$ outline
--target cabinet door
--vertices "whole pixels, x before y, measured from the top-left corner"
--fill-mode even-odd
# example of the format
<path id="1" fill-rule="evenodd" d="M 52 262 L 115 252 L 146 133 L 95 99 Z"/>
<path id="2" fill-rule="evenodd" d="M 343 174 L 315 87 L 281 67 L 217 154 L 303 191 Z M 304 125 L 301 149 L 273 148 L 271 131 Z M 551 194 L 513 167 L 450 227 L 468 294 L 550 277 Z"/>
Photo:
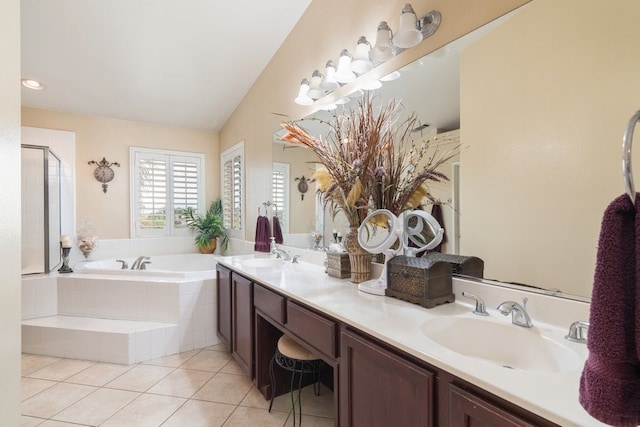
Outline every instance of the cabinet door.
<path id="1" fill-rule="evenodd" d="M 231 271 L 223 266 L 218 265 L 216 269 L 217 271 L 217 318 L 217 335 L 227 347 L 230 351 L 232 349 L 231 343 L 232 335 L 231 331 L 232 327 L 232 308 L 231 275 Z"/>
<path id="2" fill-rule="evenodd" d="M 529 422 L 508 412 L 493 404 L 453 385 L 449 384 L 449 424 L 452 427 L 526 427 L 539 425 Z"/>
<path id="3" fill-rule="evenodd" d="M 249 280 L 237 274 L 232 274 L 232 281 L 232 355 L 249 377 L 253 379 L 253 362 L 254 312 L 253 289 L 253 283 Z"/>
<path id="4" fill-rule="evenodd" d="M 387 427 L 392 426 L 415 427 L 428 427 L 433 425 L 434 413 L 434 374 L 391 352 L 371 341 L 344 330 L 341 334 L 341 355 L 339 379 L 340 404 L 339 408 L 340 425 L 354 427 Z"/>

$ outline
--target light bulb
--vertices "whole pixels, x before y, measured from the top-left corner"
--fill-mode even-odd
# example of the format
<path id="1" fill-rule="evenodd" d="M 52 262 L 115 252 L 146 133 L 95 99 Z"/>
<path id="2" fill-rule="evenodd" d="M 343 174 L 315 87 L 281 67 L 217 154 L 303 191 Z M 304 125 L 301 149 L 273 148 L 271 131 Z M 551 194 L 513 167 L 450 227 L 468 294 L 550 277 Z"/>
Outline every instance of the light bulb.
<path id="1" fill-rule="evenodd" d="M 318 70 L 314 70 L 311 81 L 309 89 L 307 93 L 307 96 L 315 100 L 316 100 L 324 96 L 324 90 L 320 86 L 322 79 L 322 74 Z"/>
<path id="2" fill-rule="evenodd" d="M 326 64 L 324 80 L 320 84 L 320 88 L 326 91 L 330 92 L 335 90 L 339 88 L 340 86 L 335 77 L 336 72 L 336 68 L 334 62 L 330 59 Z"/>
<path id="3" fill-rule="evenodd" d="M 416 15 L 411 5 L 412 4 L 405 4 L 401 12 L 399 29 L 393 37 L 393 44 L 401 48 L 410 48 L 419 44 L 423 38 L 422 33 L 417 28 L 417 20 Z"/>
<path id="4" fill-rule="evenodd" d="M 299 105 L 305 105 L 305 106 L 313 104 L 314 101 L 308 95 L 309 87 L 309 82 L 307 79 L 303 79 L 300 84 L 298 95 L 295 99 L 294 102 Z"/>
<path id="5" fill-rule="evenodd" d="M 392 33 L 386 21 L 381 21 L 377 29 L 375 46 L 369 51 L 369 56 L 373 64 L 377 64 L 386 61 L 395 55 L 391 44 L 391 37 Z"/>
<path id="6" fill-rule="evenodd" d="M 363 35 L 358 40 L 356 48 L 354 57 L 351 63 L 351 67 L 352 71 L 359 75 L 363 74 L 371 70 L 374 67 L 369 58 L 369 52 L 371 49 L 371 45 Z"/>
<path id="7" fill-rule="evenodd" d="M 367 91 L 374 90 L 378 89 L 382 87 L 382 83 L 381 81 L 376 79 L 366 83 L 360 85 L 360 88 Z"/>
<path id="8" fill-rule="evenodd" d="M 345 48 L 341 52 L 339 60 L 338 67 L 336 71 L 335 78 L 339 83 L 347 83 L 353 81 L 356 77 L 350 66 L 352 58 L 349 52 Z"/>

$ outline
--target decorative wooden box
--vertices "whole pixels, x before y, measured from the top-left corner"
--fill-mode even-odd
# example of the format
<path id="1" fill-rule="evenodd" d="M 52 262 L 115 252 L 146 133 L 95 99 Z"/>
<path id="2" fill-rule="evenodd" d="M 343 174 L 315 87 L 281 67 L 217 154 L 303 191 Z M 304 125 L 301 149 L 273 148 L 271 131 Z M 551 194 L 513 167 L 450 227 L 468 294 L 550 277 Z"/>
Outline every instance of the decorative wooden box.
<path id="1" fill-rule="evenodd" d="M 346 278 L 350 277 L 351 273 L 349 257 L 348 253 L 328 252 L 327 255 L 327 272 L 329 276 L 339 278 Z"/>
<path id="2" fill-rule="evenodd" d="M 437 261 L 442 261 L 450 263 L 452 267 L 452 273 L 476 277 L 479 278 L 483 278 L 484 262 L 482 259 L 472 256 L 465 256 L 449 254 L 444 254 L 437 252 L 423 254 L 422 258 L 436 262 Z"/>
<path id="3" fill-rule="evenodd" d="M 455 295 L 452 291 L 452 268 L 450 263 L 442 261 L 437 261 L 421 258 L 402 256 L 396 256 L 387 263 L 387 288 L 384 294 L 421 305 L 426 308 L 432 308 L 441 304 L 455 301 Z"/>

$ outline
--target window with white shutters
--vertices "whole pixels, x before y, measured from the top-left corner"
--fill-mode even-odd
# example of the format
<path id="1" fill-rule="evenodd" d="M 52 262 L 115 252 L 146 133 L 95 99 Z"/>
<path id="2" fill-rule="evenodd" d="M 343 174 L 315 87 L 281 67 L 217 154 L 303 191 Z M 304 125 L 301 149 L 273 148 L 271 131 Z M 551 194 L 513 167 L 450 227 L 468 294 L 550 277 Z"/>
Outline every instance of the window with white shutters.
<path id="1" fill-rule="evenodd" d="M 273 215 L 278 217 L 283 234 L 289 234 L 289 220 L 288 216 L 289 208 L 289 185 L 290 165 L 285 163 L 273 162 L 272 171 L 272 201 L 275 205 L 271 207 Z"/>
<path id="2" fill-rule="evenodd" d="M 241 142 L 223 153 L 221 157 L 222 185 L 222 197 L 224 227 L 226 228 L 229 235 L 242 237 L 244 210 L 244 143 Z"/>
<path id="3" fill-rule="evenodd" d="M 204 212 L 204 155 L 196 153 L 189 153 L 131 147 L 130 151 L 131 167 L 131 190 L 132 198 L 131 203 L 132 233 L 133 237 L 187 235 L 187 228 L 182 214 L 186 208 L 191 207 L 197 212 Z"/>

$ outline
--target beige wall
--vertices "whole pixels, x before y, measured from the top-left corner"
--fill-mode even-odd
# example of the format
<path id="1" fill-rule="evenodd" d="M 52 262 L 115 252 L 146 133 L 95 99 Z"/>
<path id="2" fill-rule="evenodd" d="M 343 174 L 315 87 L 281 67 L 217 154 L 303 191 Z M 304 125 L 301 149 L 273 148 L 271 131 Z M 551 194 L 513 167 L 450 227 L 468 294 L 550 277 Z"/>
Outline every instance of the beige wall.
<path id="1" fill-rule="evenodd" d="M 20 156 L 20 61 L 20 2 L 16 0 L 0 1 L 0 55 L 2 62 L 0 69 L 0 192 L 2 196 L 2 208 L 0 212 L 0 257 L 2 264 L 0 271 L 0 319 L 2 342 L 0 346 L 1 373 L 0 396 L 0 426 L 20 426 L 20 391 L 21 311 L 21 270 L 21 237 Z"/>
<path id="2" fill-rule="evenodd" d="M 608 8 L 600 0 L 535 0 L 506 23 L 463 52 L 461 80 L 462 142 L 470 148 L 462 151 L 462 247 L 464 252 L 485 258 L 485 277 L 522 281 L 539 286 L 559 288 L 570 293 L 589 296 L 593 277 L 598 234 L 603 211 L 611 200 L 624 192 L 621 168 L 621 140 L 627 121 L 640 106 L 640 50 L 637 46 L 640 32 L 637 22 L 640 15 L 640 1 L 614 1 Z M 637 166 L 640 148 L 636 148 L 634 161 Z"/>
<path id="3" fill-rule="evenodd" d="M 359 36 L 364 35 L 370 40 L 375 40 L 376 27 L 381 20 L 386 20 L 392 28 L 397 28 L 400 10 L 405 2 L 396 0 L 377 0 L 371 1 L 317 0 L 312 2 L 303 16 L 220 133 L 221 152 L 240 141 L 245 140 L 247 183 L 246 201 L 247 211 L 245 237 L 251 240 L 255 234 L 256 208 L 271 192 L 270 174 L 271 168 L 271 134 L 279 128 L 282 116 L 273 113 L 283 114 L 295 120 L 311 112 L 311 108 L 299 107 L 293 101 L 297 93 L 299 82 L 304 77 L 310 77 L 312 71 L 317 68 L 322 70 L 327 60 L 332 58 L 336 60 L 341 49 L 346 48 L 352 51 Z M 526 2 L 527 0 L 492 0 L 471 2 L 464 0 L 435 0 L 413 4 L 418 16 L 435 9 L 442 13 L 442 24 L 436 33 L 416 47 L 405 51 L 395 58 L 375 69 L 374 74 L 384 75 L 401 65 L 406 64 Z M 352 84 L 335 91 L 337 96 L 349 91 Z"/>
<path id="4" fill-rule="evenodd" d="M 99 238 L 112 239 L 130 237 L 130 212 L 129 147 L 134 146 L 180 151 L 205 153 L 205 168 L 206 204 L 220 195 L 220 168 L 218 138 L 216 133 L 209 131 L 181 128 L 92 116 L 88 116 L 31 108 L 22 108 L 22 124 L 26 126 L 72 131 L 76 133 L 76 188 L 77 210 L 76 215 L 78 224 L 87 216 L 94 225 Z M 100 161 L 104 157 L 110 162 L 120 162 L 121 168 L 114 167 L 116 177 L 108 185 L 108 192 L 103 194 L 101 185 L 93 176 L 94 166 L 87 165 L 90 160 Z"/>

